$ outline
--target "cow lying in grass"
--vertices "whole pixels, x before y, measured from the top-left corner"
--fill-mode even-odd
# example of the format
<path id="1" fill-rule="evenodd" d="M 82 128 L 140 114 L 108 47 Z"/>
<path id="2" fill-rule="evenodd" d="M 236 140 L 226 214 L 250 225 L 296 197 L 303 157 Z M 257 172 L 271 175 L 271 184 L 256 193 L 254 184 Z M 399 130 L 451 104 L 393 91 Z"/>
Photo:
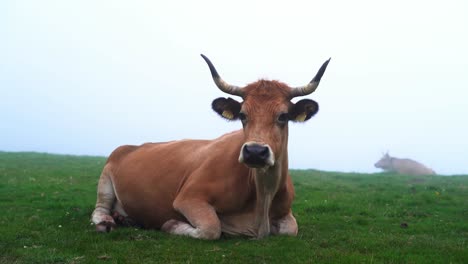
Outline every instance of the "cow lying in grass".
<path id="1" fill-rule="evenodd" d="M 410 159 L 404 159 L 392 157 L 387 153 L 373 166 L 391 172 L 395 172 L 399 174 L 412 175 L 432 175 L 437 174 L 433 170 L 418 162 Z"/>
<path id="2" fill-rule="evenodd" d="M 290 87 L 278 81 L 260 80 L 243 87 L 232 85 L 222 80 L 210 60 L 202 55 L 208 65 L 215 84 L 224 93 L 240 97 L 243 101 L 238 101 L 232 98 L 216 98 L 212 104 L 212 109 L 222 117 L 229 120 L 239 120 L 242 124 L 242 129 L 224 135 L 214 140 L 184 140 L 160 143 L 149 143 L 138 146 L 121 146 L 111 154 L 100 176 L 96 206 L 91 218 L 99 232 L 110 231 L 120 222 L 137 224 L 146 228 L 160 229 L 171 234 L 182 235 L 203 239 L 218 239 L 222 233 L 234 235 L 242 235 L 260 238 L 272 234 L 297 235 L 298 229 L 291 207 L 294 196 L 294 189 L 288 169 L 288 122 L 305 122 L 318 112 L 318 103 L 309 99 L 303 99 L 295 103 L 291 102 L 293 98 L 310 94 L 315 91 L 328 64 L 329 60 L 325 62 L 310 83 L 299 87 Z"/>

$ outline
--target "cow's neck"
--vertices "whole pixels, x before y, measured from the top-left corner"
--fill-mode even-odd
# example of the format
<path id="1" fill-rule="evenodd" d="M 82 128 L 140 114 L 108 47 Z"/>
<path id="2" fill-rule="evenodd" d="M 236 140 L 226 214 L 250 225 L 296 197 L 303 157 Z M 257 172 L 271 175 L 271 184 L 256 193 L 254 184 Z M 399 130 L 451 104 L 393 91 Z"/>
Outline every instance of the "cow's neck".
<path id="1" fill-rule="evenodd" d="M 270 232 L 270 220 L 269 213 L 272 201 L 280 187 L 286 184 L 286 180 L 288 173 L 287 139 L 284 148 L 285 152 L 276 161 L 274 166 L 264 169 L 252 169 L 251 172 L 255 180 L 256 192 L 255 221 L 255 227 L 257 231 L 257 238 L 261 238 L 268 235 Z"/>

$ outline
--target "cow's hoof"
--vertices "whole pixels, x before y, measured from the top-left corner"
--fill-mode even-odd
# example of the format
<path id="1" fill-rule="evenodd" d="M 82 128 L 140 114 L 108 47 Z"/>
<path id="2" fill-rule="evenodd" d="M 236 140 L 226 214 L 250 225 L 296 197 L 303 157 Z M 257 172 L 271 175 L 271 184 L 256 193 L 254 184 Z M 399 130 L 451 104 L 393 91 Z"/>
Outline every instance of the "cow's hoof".
<path id="1" fill-rule="evenodd" d="M 116 212 L 114 212 L 112 216 L 113 219 L 116 224 L 116 225 L 121 226 L 129 227 L 132 226 L 138 226 L 136 222 L 134 220 L 127 216 L 121 215 L 120 213 Z"/>
<path id="2" fill-rule="evenodd" d="M 103 233 L 106 232 L 110 232 L 115 229 L 116 225 L 114 222 L 111 222 L 105 221 L 96 225 L 96 231 L 99 232 Z"/>
<path id="3" fill-rule="evenodd" d="M 169 232 L 176 228 L 179 224 L 179 221 L 178 221 L 174 219 L 171 219 L 167 221 L 162 225 L 161 230 L 165 232 Z"/>

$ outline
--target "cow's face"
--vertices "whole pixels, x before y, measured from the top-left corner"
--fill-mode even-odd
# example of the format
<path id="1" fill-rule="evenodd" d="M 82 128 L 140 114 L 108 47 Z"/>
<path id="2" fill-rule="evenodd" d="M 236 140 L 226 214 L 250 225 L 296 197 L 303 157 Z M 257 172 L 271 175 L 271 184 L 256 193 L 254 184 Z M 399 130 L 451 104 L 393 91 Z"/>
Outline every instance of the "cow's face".
<path id="1" fill-rule="evenodd" d="M 300 101 L 295 104 L 290 101 L 289 95 L 291 88 L 284 84 L 276 81 L 271 81 L 261 80 L 244 88 L 244 102 L 239 102 L 231 98 L 219 98 L 213 101 L 212 108 L 224 118 L 231 120 L 240 120 L 243 126 L 245 137 L 245 142 L 240 150 L 239 161 L 250 167 L 262 167 L 273 166 L 283 153 L 286 153 L 288 134 L 288 121 L 303 122 L 311 118 L 318 110 L 318 105 L 315 101 L 306 99 Z"/>
<path id="2" fill-rule="evenodd" d="M 384 154 L 382 158 L 373 165 L 377 168 L 380 168 L 386 170 L 390 170 L 392 165 L 391 162 L 391 158 L 387 152 L 386 154 Z"/>
<path id="3" fill-rule="evenodd" d="M 208 59 L 203 56 L 210 68 L 214 80 L 218 87 L 224 92 L 242 97 L 243 101 L 239 102 L 231 98 L 218 98 L 212 102 L 212 106 L 213 110 L 223 117 L 229 120 L 239 120 L 242 122 L 245 136 L 245 142 L 240 150 L 239 161 L 252 168 L 262 168 L 275 165 L 277 160 L 287 153 L 288 127 L 289 121 L 298 122 L 303 122 L 309 119 L 318 112 L 318 105 L 315 101 L 307 99 L 301 100 L 296 103 L 292 103 L 291 99 L 296 96 L 306 95 L 314 91 L 329 61 L 324 63 L 316 77 L 307 86 L 296 88 L 291 88 L 284 84 L 277 81 L 273 81 L 261 80 L 242 88 L 225 83 L 219 76 L 214 67 Z"/>

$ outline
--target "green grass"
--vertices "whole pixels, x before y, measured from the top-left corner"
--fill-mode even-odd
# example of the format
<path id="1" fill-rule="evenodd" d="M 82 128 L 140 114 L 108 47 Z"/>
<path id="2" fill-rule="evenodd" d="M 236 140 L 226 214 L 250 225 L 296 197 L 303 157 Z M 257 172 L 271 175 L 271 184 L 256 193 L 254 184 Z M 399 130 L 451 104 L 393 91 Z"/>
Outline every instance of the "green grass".
<path id="1" fill-rule="evenodd" d="M 0 153 L 0 263 L 468 263 L 468 176 L 423 176 L 413 177 L 389 174 L 361 174 L 312 171 L 291 171 L 297 192 L 293 210 L 299 225 L 299 237 L 272 236 L 261 240 L 242 238 L 226 238 L 216 241 L 204 241 L 170 235 L 158 231 L 129 228 L 120 228 L 108 234 L 96 234 L 89 221 L 90 215 L 94 207 L 97 181 L 105 161 L 103 157 L 84 157 L 30 153 Z"/>

